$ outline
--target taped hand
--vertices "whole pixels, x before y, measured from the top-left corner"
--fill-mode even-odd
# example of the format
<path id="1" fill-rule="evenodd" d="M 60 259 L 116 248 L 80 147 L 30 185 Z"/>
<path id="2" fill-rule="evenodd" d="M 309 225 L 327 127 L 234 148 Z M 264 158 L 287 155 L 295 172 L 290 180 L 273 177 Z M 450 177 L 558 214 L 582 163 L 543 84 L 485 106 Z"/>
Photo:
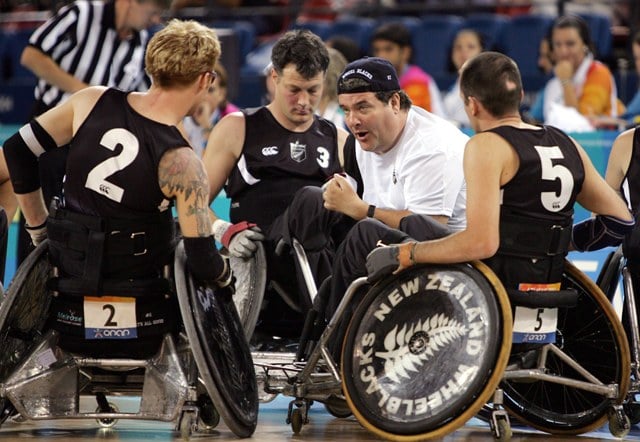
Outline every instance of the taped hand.
<path id="1" fill-rule="evenodd" d="M 32 242 L 34 246 L 37 246 L 43 241 L 47 238 L 47 230 L 46 221 L 38 226 L 32 227 L 25 223 L 25 228 L 30 236 Z"/>

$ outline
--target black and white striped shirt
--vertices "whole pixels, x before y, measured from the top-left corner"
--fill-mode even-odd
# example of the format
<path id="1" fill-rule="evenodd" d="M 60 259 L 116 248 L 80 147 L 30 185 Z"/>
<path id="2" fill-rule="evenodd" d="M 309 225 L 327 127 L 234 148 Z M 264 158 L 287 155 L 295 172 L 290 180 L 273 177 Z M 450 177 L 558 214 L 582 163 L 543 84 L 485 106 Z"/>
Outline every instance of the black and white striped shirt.
<path id="1" fill-rule="evenodd" d="M 144 72 L 144 55 L 149 36 L 148 30 L 134 32 L 131 38 L 124 40 L 119 39 L 115 26 L 115 6 L 113 0 L 106 3 L 100 0 L 78 0 L 60 9 L 58 13 L 33 32 L 29 44 L 51 57 L 61 68 L 89 85 L 101 85 L 114 87 L 126 91 L 148 89 L 149 81 Z M 35 90 L 35 97 L 44 108 L 51 108 L 72 95 L 40 79 Z"/>

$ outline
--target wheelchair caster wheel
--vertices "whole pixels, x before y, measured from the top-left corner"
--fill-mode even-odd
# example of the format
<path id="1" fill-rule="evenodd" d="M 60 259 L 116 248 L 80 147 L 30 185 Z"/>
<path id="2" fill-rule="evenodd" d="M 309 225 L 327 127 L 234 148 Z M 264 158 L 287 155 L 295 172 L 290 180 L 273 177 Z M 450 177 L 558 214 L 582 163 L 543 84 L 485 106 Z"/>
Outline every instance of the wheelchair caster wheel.
<path id="1" fill-rule="evenodd" d="M 512 434 L 512 429 L 509 421 L 505 419 L 498 419 L 496 423 L 497 427 L 497 434 L 493 437 L 499 441 L 507 441 L 511 440 Z"/>
<path id="2" fill-rule="evenodd" d="M 179 430 L 182 440 L 188 441 L 191 435 L 194 430 L 195 424 L 194 414 L 190 412 L 184 413 L 180 421 L 179 426 Z"/>
<path id="3" fill-rule="evenodd" d="M 295 435 L 299 434 L 302 428 L 303 424 L 303 419 L 302 412 L 300 408 L 294 408 L 291 413 L 290 422 L 292 430 Z"/>
<path id="4" fill-rule="evenodd" d="M 118 419 L 112 418 L 97 418 L 96 421 L 100 427 L 105 428 L 109 428 L 113 427 L 117 423 Z M 98 406 L 95 413 L 106 412 L 116 413 L 120 411 L 117 406 L 109 401 L 108 405 L 109 409 L 105 410 Z"/>
<path id="5" fill-rule="evenodd" d="M 325 409 L 333 416 L 337 418 L 347 418 L 351 416 L 352 412 L 347 403 L 345 399 L 335 397 L 331 397 L 324 404 Z"/>
<path id="6" fill-rule="evenodd" d="M 220 415 L 218 411 L 215 407 L 211 400 L 207 397 L 200 406 L 200 412 L 199 416 L 200 422 L 205 430 L 211 430 L 215 428 L 219 424 L 220 420 Z"/>
<path id="7" fill-rule="evenodd" d="M 635 425 L 640 423 L 640 403 L 632 402 L 624 405 L 624 413 L 628 416 L 631 425 Z"/>
<path id="8" fill-rule="evenodd" d="M 611 434 L 615 437 L 619 438 L 623 438 L 629 433 L 630 429 L 630 421 L 629 417 L 620 410 L 615 410 L 609 417 L 609 430 Z"/>

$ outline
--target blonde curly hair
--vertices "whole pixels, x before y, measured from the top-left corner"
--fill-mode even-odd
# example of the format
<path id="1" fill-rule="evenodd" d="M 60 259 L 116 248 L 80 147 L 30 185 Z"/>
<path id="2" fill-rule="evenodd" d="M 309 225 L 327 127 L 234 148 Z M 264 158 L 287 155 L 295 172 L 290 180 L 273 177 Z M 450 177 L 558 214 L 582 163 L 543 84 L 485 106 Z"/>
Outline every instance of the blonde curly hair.
<path id="1" fill-rule="evenodd" d="M 194 82 L 201 73 L 212 71 L 221 54 L 221 46 L 216 33 L 213 29 L 192 20 L 182 21 L 184 20 L 173 19 L 162 29 L 155 34 L 149 42 L 145 57 L 146 71 L 156 85 L 167 88 L 185 86 Z"/>

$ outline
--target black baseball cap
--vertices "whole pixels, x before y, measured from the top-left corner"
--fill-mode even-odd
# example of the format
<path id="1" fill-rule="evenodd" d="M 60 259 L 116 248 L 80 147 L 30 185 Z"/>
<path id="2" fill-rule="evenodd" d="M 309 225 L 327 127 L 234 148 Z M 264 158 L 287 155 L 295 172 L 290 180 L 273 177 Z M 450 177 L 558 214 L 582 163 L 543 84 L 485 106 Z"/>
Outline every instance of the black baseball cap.
<path id="1" fill-rule="evenodd" d="M 401 89 L 395 69 L 389 61 L 378 57 L 364 57 L 349 63 L 345 68 L 339 78 L 338 85 L 338 94 L 368 92 L 377 92 L 396 91 Z M 353 78 L 364 80 L 364 82 L 359 82 L 355 85 L 351 86 L 344 83 Z"/>

